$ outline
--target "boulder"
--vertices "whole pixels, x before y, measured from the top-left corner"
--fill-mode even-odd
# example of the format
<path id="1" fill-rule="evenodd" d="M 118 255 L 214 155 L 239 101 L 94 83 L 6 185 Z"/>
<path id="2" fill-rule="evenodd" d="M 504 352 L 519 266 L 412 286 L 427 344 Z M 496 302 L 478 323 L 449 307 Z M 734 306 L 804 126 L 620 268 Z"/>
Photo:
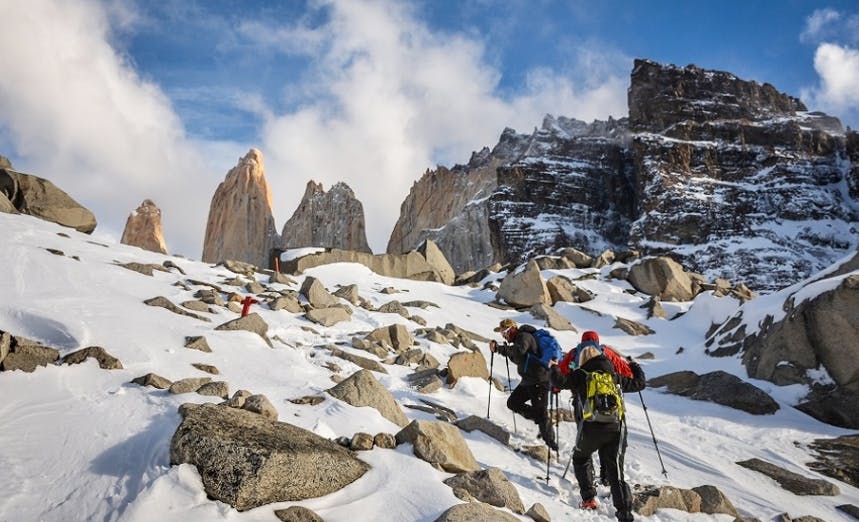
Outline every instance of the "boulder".
<path id="1" fill-rule="evenodd" d="M 299 293 L 305 297 L 314 308 L 323 308 L 332 307 L 339 304 L 339 300 L 334 296 L 330 294 L 320 280 L 307 276 L 304 281 Z"/>
<path id="2" fill-rule="evenodd" d="M 803 384 L 811 387 L 811 392 L 797 408 L 821 421 L 847 428 L 859 428 L 859 359 L 859 343 L 844 341 L 850 339 L 859 339 L 859 275 L 854 274 L 841 279 L 834 288 L 793 306 L 792 297 L 783 306 L 790 312 L 784 319 L 770 324 L 760 332 L 742 338 L 743 360 L 750 377 L 767 380 L 779 384 Z M 828 386 L 819 384 L 808 374 L 824 369 L 833 382 Z"/>
<path id="3" fill-rule="evenodd" d="M 697 486 L 691 489 L 701 497 L 701 512 L 709 514 L 727 514 L 736 517 L 740 515 L 729 499 L 719 489 L 714 486 L 708 485 Z"/>
<path id="4" fill-rule="evenodd" d="M 136 378 L 131 381 L 133 383 L 142 386 L 151 386 L 158 389 L 168 389 L 172 385 L 171 381 L 163 377 L 153 373 L 148 373 L 144 375 Z"/>
<path id="5" fill-rule="evenodd" d="M 273 420 L 277 420 L 278 416 L 278 412 L 274 406 L 266 396 L 261 394 L 255 394 L 246 397 L 240 407 L 244 410 L 254 413 Z"/>
<path id="6" fill-rule="evenodd" d="M 723 371 L 712 372 L 699 376 L 690 370 L 663 375 L 649 380 L 647 386 L 655 388 L 667 386 L 670 393 L 687 397 L 697 400 L 708 401 L 744 411 L 754 415 L 772 414 L 779 409 L 778 403 L 762 390 L 734 376 Z"/>
<path id="7" fill-rule="evenodd" d="M 282 522 L 325 522 L 322 518 L 310 509 L 300 506 L 292 506 L 286 509 L 275 510 L 274 514 Z"/>
<path id="8" fill-rule="evenodd" d="M 8 332 L 4 332 L 0 331 L 0 364 L 1 366 L 3 361 L 10 351 L 11 347 L 12 337 Z"/>
<path id="9" fill-rule="evenodd" d="M 445 422 L 415 420 L 396 434 L 397 444 L 408 443 L 414 444 L 413 452 L 416 456 L 445 471 L 454 473 L 476 471 L 480 468 L 458 428 Z"/>
<path id="10" fill-rule="evenodd" d="M 333 356 L 346 360 L 355 364 L 363 369 L 373 371 L 380 373 L 387 374 L 387 370 L 377 361 L 351 354 L 340 349 L 333 345 L 329 345 L 328 348 Z"/>
<path id="11" fill-rule="evenodd" d="M 219 375 L 220 373 L 219 369 L 215 366 L 201 363 L 192 363 L 193 367 L 199 370 L 212 375 Z"/>
<path id="12" fill-rule="evenodd" d="M 235 319 L 222 324 L 216 327 L 215 330 L 229 331 L 244 330 L 257 334 L 271 347 L 271 341 L 267 338 L 266 334 L 268 330 L 268 324 L 256 313 L 251 313 L 245 316 Z"/>
<path id="13" fill-rule="evenodd" d="M 423 255 L 427 262 L 438 274 L 443 284 L 452 285 L 455 279 L 456 275 L 453 269 L 444 254 L 439 248 L 434 241 L 427 239 L 415 250 Z"/>
<path id="14" fill-rule="evenodd" d="M 383 342 L 388 344 L 395 352 L 400 353 L 404 352 L 409 349 L 414 345 L 414 339 L 404 325 L 398 324 L 394 324 L 389 326 L 375 329 L 366 336 L 365 339 L 372 342 Z"/>
<path id="15" fill-rule="evenodd" d="M 440 389 L 443 383 L 439 376 L 439 372 L 435 369 L 426 369 L 428 370 L 417 371 L 407 376 L 406 379 L 410 387 L 421 393 L 430 394 Z"/>
<path id="16" fill-rule="evenodd" d="M 275 244 L 277 233 L 272 212 L 272 195 L 264 173 L 263 153 L 256 149 L 251 149 L 227 174 L 223 182 L 219 184 L 211 200 L 204 239 L 202 262 L 215 263 L 227 260 L 236 260 L 264 267 L 268 266 L 272 261 L 269 257 Z"/>
<path id="17" fill-rule="evenodd" d="M 396 448 L 397 444 L 395 436 L 393 434 L 381 432 L 375 435 L 373 439 L 373 442 L 376 447 L 387 449 L 392 449 Z"/>
<path id="18" fill-rule="evenodd" d="M 81 363 L 88 358 L 95 358 L 101 368 L 109 370 L 116 369 L 123 369 L 122 363 L 116 358 L 105 351 L 103 347 L 92 346 L 71 353 L 62 358 L 62 363 L 68 365 Z"/>
<path id="19" fill-rule="evenodd" d="M 611 250 L 607 249 L 601 253 L 598 257 L 593 260 L 591 266 L 598 269 L 612 264 L 615 260 L 615 253 Z"/>
<path id="20" fill-rule="evenodd" d="M 577 332 L 577 329 L 564 317 L 549 305 L 541 303 L 531 307 L 530 312 L 535 318 L 546 321 L 546 326 L 559 331 L 568 331 Z"/>
<path id="21" fill-rule="evenodd" d="M 134 262 L 127 263 L 117 263 L 117 266 L 151 277 L 153 276 L 155 271 L 164 272 L 169 272 L 163 265 L 153 264 L 146 264 Z M 63 255 L 61 251 L 59 255 Z"/>
<path id="22" fill-rule="evenodd" d="M 212 351 L 207 342 L 206 338 L 203 336 L 186 336 L 184 346 L 185 348 L 197 350 L 208 353 Z"/>
<path id="23" fill-rule="evenodd" d="M 145 199 L 137 209 L 129 215 L 120 241 L 123 244 L 140 247 L 145 250 L 163 254 L 167 254 L 166 246 L 163 235 L 161 216 L 161 211 L 152 200 Z"/>
<path id="24" fill-rule="evenodd" d="M 458 420 L 454 423 L 461 429 L 468 432 L 476 430 L 480 431 L 484 433 L 505 445 L 509 445 L 510 438 L 511 434 L 503 428 L 483 417 L 472 415 Z"/>
<path id="25" fill-rule="evenodd" d="M 190 310 L 198 312 L 211 313 L 213 312 L 206 303 L 200 300 L 189 300 L 181 303 L 181 306 Z"/>
<path id="26" fill-rule="evenodd" d="M 458 491 L 463 490 L 476 500 L 496 507 L 507 508 L 516 513 L 524 514 L 525 509 L 517 490 L 501 470 L 497 468 L 490 468 L 473 472 L 461 473 L 445 480 L 444 483 L 451 487 L 456 495 Z"/>
<path id="27" fill-rule="evenodd" d="M 354 434 L 350 441 L 350 448 L 354 451 L 368 451 L 373 449 L 374 443 L 374 437 L 367 433 L 359 432 Z"/>
<path id="28" fill-rule="evenodd" d="M 565 248 L 558 252 L 563 257 L 567 258 L 569 260 L 578 268 L 590 268 L 593 264 L 593 258 L 585 253 L 573 248 Z"/>
<path id="29" fill-rule="evenodd" d="M 441 282 L 442 278 L 438 273 L 419 252 L 413 251 L 403 254 L 392 254 L 374 255 L 362 252 L 334 249 L 308 255 L 282 263 L 282 270 L 292 273 L 298 273 L 318 266 L 335 263 L 356 263 L 364 265 L 377 274 L 390 277 L 427 281 Z"/>
<path id="30" fill-rule="evenodd" d="M 314 323 L 327 327 L 329 327 L 341 322 L 350 321 L 351 319 L 351 315 L 348 310 L 340 306 L 334 306 L 336 307 L 320 308 L 315 308 L 310 310 L 305 313 L 305 318 Z"/>
<path id="31" fill-rule="evenodd" d="M 93 213 L 78 203 L 65 192 L 46 179 L 15 171 L 10 168 L 0 169 L 0 191 L 18 212 L 29 215 L 89 234 L 96 228 L 97 223 Z"/>
<path id="32" fill-rule="evenodd" d="M 198 378 L 187 378 L 176 381 L 168 388 L 169 392 L 173 394 L 180 394 L 196 392 L 200 387 L 207 383 L 211 382 L 211 378 L 207 377 L 200 377 Z"/>
<path id="33" fill-rule="evenodd" d="M 783 488 L 797 495 L 806 496 L 814 496 L 818 495 L 833 496 L 840 495 L 840 490 L 836 485 L 821 479 L 814 479 L 784 469 L 771 463 L 757 458 L 744 461 L 737 462 L 738 465 L 766 475 L 776 481 Z"/>
<path id="34" fill-rule="evenodd" d="M 344 299 L 353 305 L 357 306 L 360 302 L 360 296 L 358 290 L 358 286 L 355 284 L 351 284 L 340 288 L 336 291 L 335 291 L 333 295 L 342 299 Z"/>
<path id="35" fill-rule="evenodd" d="M 297 298 L 290 296 L 282 296 L 276 298 L 269 303 L 270 309 L 275 311 L 283 309 L 290 313 L 301 313 L 305 311 Z"/>
<path id="36" fill-rule="evenodd" d="M 681 489 L 670 486 L 663 486 L 659 487 L 653 487 L 646 489 L 642 492 L 633 494 L 633 510 L 643 516 L 650 516 L 655 514 L 658 509 L 674 509 L 691 513 L 697 513 L 701 512 L 701 497 L 694 491 Z"/>
<path id="37" fill-rule="evenodd" d="M 690 301 L 694 296 L 692 289 L 692 280 L 680 264 L 668 257 L 646 258 L 631 266 L 627 279 L 636 290 L 657 297 L 663 301 Z"/>
<path id="38" fill-rule="evenodd" d="M 539 503 L 535 503 L 526 511 L 525 515 L 529 517 L 536 522 L 551 522 L 551 518 L 548 512 L 543 505 Z"/>
<path id="39" fill-rule="evenodd" d="M 443 512 L 434 522 L 520 522 L 519 518 L 506 512 L 498 510 L 486 504 L 479 502 L 470 502 L 468 503 L 456 505 Z"/>
<path id="40" fill-rule="evenodd" d="M 377 308 L 375 311 L 382 313 L 395 313 L 405 318 L 409 318 L 410 314 L 407 308 L 398 301 L 395 300 L 384 304 Z"/>
<path id="41" fill-rule="evenodd" d="M 198 315 L 187 311 L 177 306 L 165 297 L 161 296 L 156 297 L 144 300 L 144 304 L 151 306 L 160 307 L 164 308 L 176 314 L 191 317 L 206 322 L 210 322 L 210 319 Z"/>
<path id="42" fill-rule="evenodd" d="M 224 402 L 223 404 L 229 407 L 238 408 L 243 408 L 246 401 L 249 397 L 253 395 L 250 391 L 246 390 L 237 390 L 230 399 Z"/>
<path id="43" fill-rule="evenodd" d="M 370 371 L 362 369 L 352 375 L 327 391 L 330 395 L 356 407 L 368 406 L 374 408 L 384 417 L 400 427 L 408 424 L 408 419 L 402 411 L 399 405 L 387 389 L 376 380 Z"/>
<path id="44" fill-rule="evenodd" d="M 23 343 L 12 336 L 11 346 L 9 352 L 2 361 L 0 368 L 4 371 L 9 371 L 20 370 L 31 374 L 37 367 L 55 363 L 59 358 L 59 351 L 52 348 L 41 346 L 37 344 Z"/>
<path id="45" fill-rule="evenodd" d="M 369 466 L 351 455 L 349 451 L 328 440 L 296 426 L 276 421 L 242 410 L 209 404 L 187 405 L 183 408 L 184 418 L 172 437 L 169 462 L 173 465 L 188 463 L 195 465 L 199 472 L 207 495 L 243 511 L 274 502 L 292 501 L 323 496 L 339 490 L 358 479 L 368 470 Z"/>
<path id="46" fill-rule="evenodd" d="M 528 262 L 524 270 L 508 274 L 503 280 L 496 296 L 513 307 L 529 307 L 539 304 L 551 304 L 551 298 L 545 283 L 541 275 L 538 265 L 533 260 Z"/>
<path id="47" fill-rule="evenodd" d="M 620 329 L 626 333 L 634 336 L 655 334 L 655 332 L 647 326 L 642 324 L 625 318 L 617 317 L 614 327 Z"/>
<path id="48" fill-rule="evenodd" d="M 451 387 L 455 386 L 458 380 L 463 377 L 476 377 L 484 379 L 489 379 L 489 372 L 485 358 L 480 351 L 474 352 L 465 352 L 453 354 L 448 362 L 447 383 Z"/>
<path id="49" fill-rule="evenodd" d="M 808 446 L 814 451 L 816 460 L 807 464 L 810 469 L 859 488 L 859 435 L 846 435 L 831 439 L 816 439 Z"/>
<path id="50" fill-rule="evenodd" d="M 229 395 L 229 385 L 224 381 L 215 381 L 213 382 L 208 382 L 197 388 L 196 393 L 200 395 L 220 397 L 225 400 Z"/>

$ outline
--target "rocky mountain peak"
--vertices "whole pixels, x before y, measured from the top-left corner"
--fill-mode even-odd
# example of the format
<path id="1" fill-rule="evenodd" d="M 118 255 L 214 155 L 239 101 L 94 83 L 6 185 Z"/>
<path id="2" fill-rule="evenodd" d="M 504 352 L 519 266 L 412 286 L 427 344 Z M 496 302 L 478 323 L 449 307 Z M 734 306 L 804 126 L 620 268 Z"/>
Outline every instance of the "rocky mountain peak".
<path id="1" fill-rule="evenodd" d="M 371 252 L 367 242 L 363 206 L 357 199 L 352 189 L 344 182 L 335 183 L 329 191 L 325 191 L 322 184 L 311 179 L 307 184 L 304 196 L 295 212 L 283 227 L 281 247 L 285 249 L 308 247 L 322 247 L 363 252 Z"/>
<path id="2" fill-rule="evenodd" d="M 129 215 L 121 239 L 121 243 L 138 247 L 154 252 L 166 254 L 167 252 L 162 230 L 161 211 L 151 199 L 145 199 L 138 208 Z"/>
<path id="3" fill-rule="evenodd" d="M 272 213 L 272 199 L 271 190 L 265 177 L 263 153 L 253 147 L 228 173 L 225 179 L 217 188 L 211 202 L 204 243 L 202 260 L 206 262 L 217 262 L 229 259 L 248 262 L 260 266 L 268 266 L 270 253 L 276 241 L 277 234 Z"/>
<path id="4" fill-rule="evenodd" d="M 634 131 L 661 131 L 679 122 L 690 121 L 701 123 L 718 119 L 734 119 L 761 120 L 781 115 L 792 116 L 807 109 L 799 99 L 777 91 L 772 85 L 742 80 L 727 72 L 706 70 L 694 65 L 682 67 L 660 64 L 649 60 L 635 59 L 631 78 L 631 84 L 628 94 L 629 116 L 631 126 Z"/>

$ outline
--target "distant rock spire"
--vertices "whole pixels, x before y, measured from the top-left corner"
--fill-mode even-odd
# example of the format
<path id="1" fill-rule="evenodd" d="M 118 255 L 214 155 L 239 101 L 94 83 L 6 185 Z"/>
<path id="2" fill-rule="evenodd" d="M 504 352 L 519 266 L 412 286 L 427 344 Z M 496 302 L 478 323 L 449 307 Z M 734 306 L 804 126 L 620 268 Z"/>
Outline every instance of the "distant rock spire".
<path id="1" fill-rule="evenodd" d="M 227 175 L 225 179 L 217 188 L 211 202 L 204 241 L 202 261 L 214 263 L 229 259 L 247 262 L 263 267 L 269 266 L 270 262 L 269 257 L 277 237 L 272 210 L 272 200 L 271 191 L 264 175 L 263 152 L 252 148 Z"/>
<path id="2" fill-rule="evenodd" d="M 321 247 L 367 252 L 371 252 L 367 242 L 363 208 L 361 202 L 357 200 L 351 188 L 343 182 L 337 182 L 326 194 L 321 183 L 310 180 L 307 184 L 304 196 L 294 214 L 286 223 L 282 231 L 282 248 Z"/>
<path id="3" fill-rule="evenodd" d="M 137 209 L 129 215 L 121 240 L 121 243 L 142 248 L 149 251 L 166 254 L 167 252 L 162 230 L 161 211 L 151 199 L 145 199 Z"/>

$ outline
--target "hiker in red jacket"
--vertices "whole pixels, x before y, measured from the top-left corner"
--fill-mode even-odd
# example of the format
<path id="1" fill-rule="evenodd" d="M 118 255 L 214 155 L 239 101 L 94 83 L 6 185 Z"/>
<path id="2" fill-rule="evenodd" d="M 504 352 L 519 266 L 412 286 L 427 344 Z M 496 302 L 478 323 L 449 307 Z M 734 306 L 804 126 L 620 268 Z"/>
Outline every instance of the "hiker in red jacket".
<path id="1" fill-rule="evenodd" d="M 616 509 L 616 518 L 621 522 L 633 521 L 631 492 L 623 477 L 623 464 L 627 440 L 627 430 L 622 395 L 617 388 L 624 393 L 640 391 L 645 387 L 645 376 L 640 366 L 634 360 L 627 363 L 632 376 L 628 377 L 617 370 L 610 357 L 604 354 L 595 332 L 586 332 L 588 335 L 574 352 L 574 356 L 561 360 L 565 367 L 551 366 L 550 377 L 552 386 L 561 389 L 571 389 L 577 404 L 578 433 L 572 457 L 573 468 L 579 486 L 582 499 L 580 506 L 585 509 L 597 509 L 592 454 L 598 451 L 601 463 L 605 465 L 613 503 Z"/>
<path id="2" fill-rule="evenodd" d="M 538 354 L 537 340 L 534 336 L 535 329 L 529 325 L 518 327 L 514 321 L 508 318 L 501 321 L 494 331 L 499 332 L 508 343 L 499 346 L 493 339 L 489 344 L 490 352 L 498 353 L 514 362 L 517 366 L 517 371 L 521 377 L 520 383 L 512 392 L 507 402 L 507 408 L 536 423 L 540 432 L 540 436 L 553 451 L 558 449 L 557 443 L 550 419 L 547 413 L 549 386 L 549 378 L 547 369 L 537 363 L 527 364 L 529 354 Z M 530 401 L 530 405 L 525 403 Z"/>

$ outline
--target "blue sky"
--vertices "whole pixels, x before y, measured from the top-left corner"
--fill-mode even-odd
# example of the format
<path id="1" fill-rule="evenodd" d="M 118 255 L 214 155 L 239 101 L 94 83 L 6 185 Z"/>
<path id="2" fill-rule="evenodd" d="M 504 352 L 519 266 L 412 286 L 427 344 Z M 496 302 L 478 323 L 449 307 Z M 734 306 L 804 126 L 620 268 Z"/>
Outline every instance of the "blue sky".
<path id="1" fill-rule="evenodd" d="M 464 0 L 460 1 L 331 0 L 297 1 L 221 0 L 175 1 L 135 0 L 26 1 L 0 0 L 0 16 L 12 30 L 3 30 L 0 89 L 0 153 L 11 158 L 15 167 L 48 177 L 93 209 L 100 221 L 99 234 L 119 238 L 127 215 L 145 198 L 156 200 L 164 214 L 165 237 L 172 252 L 199 257 L 209 200 L 224 175 L 251 146 L 264 151 L 267 176 L 273 190 L 275 219 L 280 228 L 296 208 L 308 179 L 322 182 L 327 189 L 337 181 L 348 182 L 364 205 L 371 248 L 382 251 L 410 186 L 427 168 L 467 161 L 471 151 L 494 144 L 505 125 L 527 133 L 548 113 L 587 119 L 625 116 L 629 75 L 634 58 L 729 71 L 742 78 L 767 82 L 854 127 L 859 125 L 859 5 L 854 1 L 693 2 Z"/>

